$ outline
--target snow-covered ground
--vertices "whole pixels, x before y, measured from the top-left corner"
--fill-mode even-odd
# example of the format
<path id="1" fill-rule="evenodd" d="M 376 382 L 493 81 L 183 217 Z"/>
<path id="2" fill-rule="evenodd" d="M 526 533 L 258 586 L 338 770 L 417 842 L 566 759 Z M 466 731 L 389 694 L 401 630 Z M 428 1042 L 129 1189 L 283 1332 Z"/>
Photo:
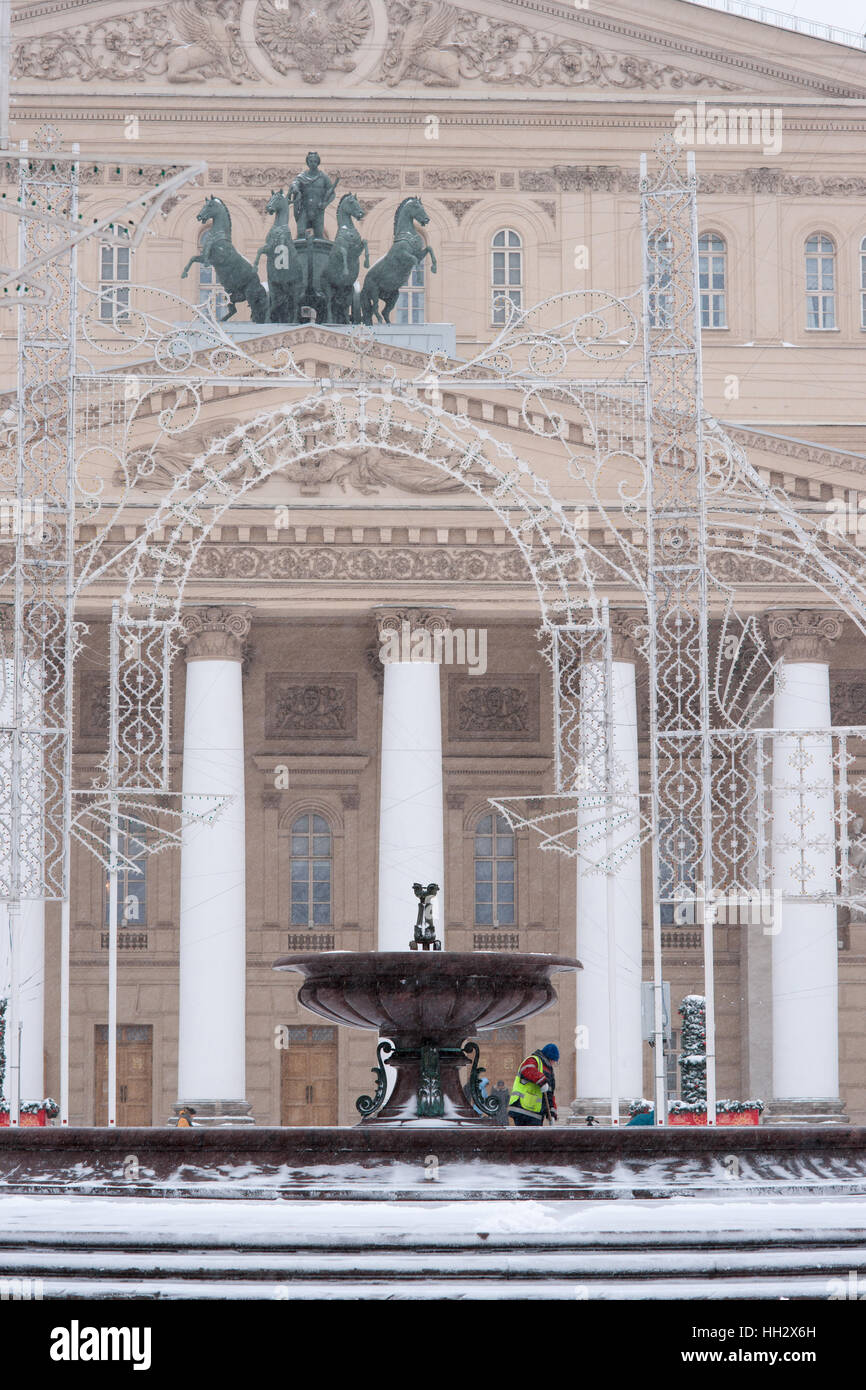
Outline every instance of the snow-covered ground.
<path id="1" fill-rule="evenodd" d="M 699 1199 L 559 1201 L 367 1202 L 259 1200 L 227 1203 L 204 1200 L 26 1196 L 0 1197 L 0 1278 L 37 1280 L 44 1298 L 350 1299 L 415 1298 L 482 1299 L 620 1299 L 843 1298 L 852 1286 L 866 1293 L 866 1198 Z"/>

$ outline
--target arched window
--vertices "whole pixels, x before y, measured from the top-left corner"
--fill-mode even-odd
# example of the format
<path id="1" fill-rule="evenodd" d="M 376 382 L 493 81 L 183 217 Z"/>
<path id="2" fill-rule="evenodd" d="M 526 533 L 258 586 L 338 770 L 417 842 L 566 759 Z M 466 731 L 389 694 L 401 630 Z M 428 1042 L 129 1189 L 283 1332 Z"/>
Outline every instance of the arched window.
<path id="1" fill-rule="evenodd" d="M 420 324 L 426 322 L 425 299 L 425 271 L 424 264 L 422 261 L 413 268 L 407 285 L 400 292 L 395 310 L 396 317 L 394 321 L 400 324 Z"/>
<path id="2" fill-rule="evenodd" d="M 309 928 L 332 924 L 332 837 L 327 821 L 318 814 L 303 814 L 294 821 L 291 832 L 291 925 Z"/>
<path id="3" fill-rule="evenodd" d="M 491 287 L 492 321 L 495 326 L 505 324 L 507 316 L 507 306 L 496 302 L 499 298 L 507 298 L 520 310 L 523 306 L 524 291 L 522 238 L 514 229 L 500 229 L 493 237 L 491 247 Z"/>
<path id="4" fill-rule="evenodd" d="M 134 818 L 120 817 L 118 831 L 118 924 L 120 928 L 141 929 L 147 926 L 147 897 L 148 827 Z M 106 928 L 110 927 L 110 891 L 108 878 L 106 877 L 104 895 L 104 920 Z"/>
<path id="5" fill-rule="evenodd" d="M 116 322 L 128 319 L 129 299 L 130 264 L 131 255 L 129 246 L 101 243 L 100 248 L 100 281 L 99 292 L 100 302 L 99 312 L 102 322 Z M 117 235 L 128 240 L 128 231 L 120 226 L 115 228 Z"/>
<path id="6" fill-rule="evenodd" d="M 828 235 L 821 233 L 808 237 L 805 247 L 806 307 L 807 305 L 806 328 L 827 330 L 836 328 L 835 263 L 836 259 L 835 244 Z"/>
<path id="7" fill-rule="evenodd" d="M 476 827 L 474 847 L 475 926 L 514 926 L 516 922 L 516 859 L 514 834 L 502 814 L 489 814 L 481 818 Z"/>
<path id="8" fill-rule="evenodd" d="M 671 289 L 672 275 L 672 250 L 668 233 L 656 233 L 650 237 L 647 272 L 648 282 L 648 305 L 650 328 L 665 328 L 671 325 L 673 302 Z"/>
<path id="9" fill-rule="evenodd" d="M 860 268 L 861 316 L 861 328 L 866 330 L 866 237 L 861 241 L 860 252 Z"/>
<path id="10" fill-rule="evenodd" d="M 705 233 L 698 238 L 701 321 L 702 328 L 727 328 L 726 307 L 727 273 L 727 251 L 725 239 L 714 233 Z"/>

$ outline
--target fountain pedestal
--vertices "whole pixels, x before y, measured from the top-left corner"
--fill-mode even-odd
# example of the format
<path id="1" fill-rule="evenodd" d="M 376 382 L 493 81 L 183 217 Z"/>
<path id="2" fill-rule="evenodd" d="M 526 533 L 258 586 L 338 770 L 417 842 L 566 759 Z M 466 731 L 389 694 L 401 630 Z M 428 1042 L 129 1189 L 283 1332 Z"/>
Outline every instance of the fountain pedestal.
<path id="1" fill-rule="evenodd" d="M 496 1106 L 483 1100 L 476 1086 L 477 1045 L 469 1041 L 484 1031 L 521 1022 L 548 1007 L 556 997 L 551 975 L 581 969 L 580 962 L 572 958 L 531 953 L 485 952 L 334 952 L 297 954 L 280 958 L 273 968 L 300 972 L 305 976 L 298 999 L 308 1009 L 334 1023 L 378 1031 L 383 1040 L 379 1045 L 375 1095 L 358 1099 L 363 1125 L 487 1125 L 495 1118 Z M 386 1064 L 397 1071 L 396 1084 L 386 1102 Z M 458 1071 L 471 1064 L 468 1101 Z"/>

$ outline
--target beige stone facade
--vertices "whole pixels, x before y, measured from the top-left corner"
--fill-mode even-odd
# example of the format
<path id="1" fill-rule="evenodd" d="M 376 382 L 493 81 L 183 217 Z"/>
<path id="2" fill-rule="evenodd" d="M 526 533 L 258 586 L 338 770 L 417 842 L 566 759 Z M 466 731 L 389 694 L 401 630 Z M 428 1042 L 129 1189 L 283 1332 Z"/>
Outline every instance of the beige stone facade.
<path id="1" fill-rule="evenodd" d="M 196 215 L 207 191 L 227 201 L 237 247 L 253 260 L 270 222 L 264 209 L 272 188 L 288 186 L 312 148 L 368 210 L 362 226 L 373 260 L 388 249 L 397 202 L 417 192 L 431 218 L 424 233 L 440 264 L 414 292 L 420 318 L 400 342 L 373 342 L 369 360 L 377 372 L 417 373 L 424 323 L 454 325 L 459 358 L 493 339 L 494 252 L 511 250 L 523 307 L 578 287 L 630 296 L 640 289 L 639 158 L 703 101 L 707 110 L 779 112 L 780 149 L 739 138 L 756 132 L 734 115 L 737 140 L 695 145 L 707 271 L 724 277 L 714 325 L 703 330 L 706 403 L 767 480 L 784 486 L 806 511 L 857 517 L 866 457 L 862 396 L 866 287 L 866 73 L 862 53 L 676 0 L 602 0 L 586 9 L 535 0 L 462 0 L 458 5 L 369 0 L 313 6 L 305 0 L 235 0 L 177 5 L 49 1 L 14 4 L 13 137 L 28 137 L 48 119 L 83 149 L 83 217 L 98 217 L 177 161 L 206 159 L 209 172 L 178 196 L 131 259 L 130 279 L 196 301 L 210 286 L 179 274 L 199 242 Z M 383 606 L 447 607 L 455 627 L 486 631 L 487 670 L 442 667 L 445 878 L 442 922 L 452 950 L 486 946 L 497 931 L 519 950 L 575 952 L 575 863 L 516 837 L 514 925 L 476 922 L 474 840 L 491 798 L 552 789 L 553 722 L 550 672 L 539 650 L 537 596 L 511 540 L 483 499 L 393 452 L 351 449 L 305 469 L 289 463 L 224 517 L 203 547 L 185 597 L 189 605 L 250 606 L 243 679 L 247 859 L 247 1098 L 258 1123 L 305 1122 L 302 1101 L 287 1110 L 286 1052 L 309 1048 L 304 1094 L 320 1085 L 335 1122 L 352 1122 L 355 1096 L 370 1089 L 371 1037 L 343 1028 L 335 1039 L 279 1031 L 320 1026 L 271 962 L 306 939 L 347 951 L 375 947 L 381 693 L 375 612 Z M 148 1054 L 150 1123 L 164 1124 L 177 1097 L 179 858 L 167 854 L 148 866 L 145 915 L 123 929 L 118 1018 Z M 750 933 L 726 924 L 717 934 L 718 1095 L 769 1095 L 766 947 Z M 98 863 L 76 852 L 72 909 L 72 1123 L 97 1118 L 98 1030 L 107 1020 L 105 885 Z M 269 391 L 214 385 L 190 434 L 158 455 L 151 487 L 121 519 L 127 541 L 180 470 L 237 424 L 285 401 L 278 382 Z M 839 925 L 840 1089 L 851 1121 L 866 1123 L 866 922 Z M 90 625 L 78 675 L 76 771 L 86 786 L 104 749 L 107 720 L 107 607 L 116 591 L 109 580 L 92 588 L 83 617 Z M 497 434 L 565 499 L 585 502 L 553 452 L 528 429 L 513 398 L 466 382 L 444 404 Z M 330 838 L 330 921 L 292 923 L 292 828 L 304 817 L 321 817 Z M 560 1098 L 575 1095 L 575 983 L 565 978 L 557 1007 L 497 1048 L 560 1044 Z M 289 344 L 308 375 L 329 379 L 354 361 L 344 338 L 313 325 L 249 340 L 253 356 Z M 835 722 L 866 723 L 863 638 L 847 623 L 830 654 Z M 702 990 L 701 930 L 664 928 L 664 973 L 674 1001 Z M 53 1095 L 58 1071 L 58 914 L 49 908 L 45 1083 Z M 813 591 L 759 580 L 743 591 L 751 612 L 822 607 Z M 123 266 L 86 245 L 78 266 L 85 284 L 124 287 Z M 180 779 L 185 671 L 177 660 L 172 762 Z M 637 660 L 642 772 L 647 775 L 646 670 Z M 826 289 L 817 308 L 807 296 L 807 256 L 820 261 Z M 651 978 L 649 855 L 644 855 L 645 978 Z M 0 341 L 4 378 L 11 383 L 13 336 L 9 314 Z M 634 595 L 612 583 L 607 596 L 618 613 L 634 609 Z M 140 155 L 141 166 L 112 164 L 119 153 Z M 645 1047 L 645 1094 L 651 1094 L 651 1054 Z M 605 375 L 604 365 L 586 361 L 586 377 Z M 415 911 L 407 891 L 407 940 Z"/>

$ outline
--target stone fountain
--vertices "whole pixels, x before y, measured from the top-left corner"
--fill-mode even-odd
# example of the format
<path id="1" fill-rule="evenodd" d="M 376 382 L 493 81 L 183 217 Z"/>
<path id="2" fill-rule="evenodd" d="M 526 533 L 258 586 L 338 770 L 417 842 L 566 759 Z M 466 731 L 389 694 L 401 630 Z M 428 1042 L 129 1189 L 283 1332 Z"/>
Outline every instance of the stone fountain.
<path id="1" fill-rule="evenodd" d="M 488 1125 L 498 1113 L 498 1099 L 484 1100 L 478 1085 L 478 1046 L 474 1036 L 487 1030 L 518 1023 L 546 1009 L 557 998 L 551 978 L 556 973 L 582 969 L 579 960 L 537 953 L 443 951 L 431 929 L 430 900 L 437 888 L 432 884 L 418 894 L 420 905 L 411 950 L 378 952 L 321 952 L 294 954 L 278 959 L 273 968 L 300 972 L 304 977 L 298 1000 L 308 1009 L 334 1023 L 379 1031 L 374 1096 L 362 1096 L 355 1102 L 365 1125 Z M 472 1063 L 466 1093 L 458 1072 Z M 387 1099 L 388 1067 L 396 1069 L 396 1081 Z"/>

